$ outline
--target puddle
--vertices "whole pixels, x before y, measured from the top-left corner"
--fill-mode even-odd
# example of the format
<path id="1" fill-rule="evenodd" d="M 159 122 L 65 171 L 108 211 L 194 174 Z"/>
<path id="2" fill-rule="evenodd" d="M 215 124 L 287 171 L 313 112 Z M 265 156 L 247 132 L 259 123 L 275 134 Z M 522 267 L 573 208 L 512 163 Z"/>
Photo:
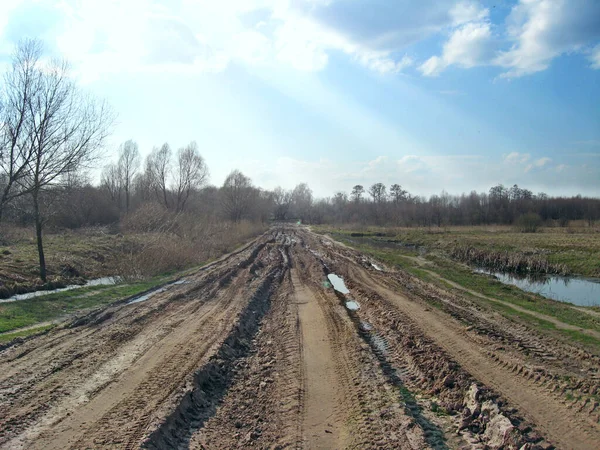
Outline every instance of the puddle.
<path id="1" fill-rule="evenodd" d="M 382 271 L 382 268 L 375 264 L 376 263 L 371 263 L 371 266 L 378 271 Z"/>
<path id="2" fill-rule="evenodd" d="M 186 284 L 190 284 L 190 281 L 183 279 L 171 282 L 159 288 L 146 293 L 140 296 L 136 297 L 132 299 L 125 304 L 129 305 L 146 301 L 152 297 L 167 290 L 170 286 Z"/>
<path id="3" fill-rule="evenodd" d="M 43 290 L 14 295 L 6 299 L 1 299 L 0 303 L 19 301 L 47 295 L 91 286 L 110 285 L 114 285 L 122 281 L 119 277 L 105 277 L 87 281 L 84 285 L 69 285 L 63 288 L 59 288 L 51 290 Z"/>
<path id="4" fill-rule="evenodd" d="M 561 276 L 526 276 L 509 273 L 495 272 L 481 268 L 477 268 L 475 272 L 489 274 L 494 276 L 503 283 L 513 285 L 525 291 L 535 293 L 547 298 L 563 302 L 571 303 L 580 306 L 600 306 L 600 279 L 593 279 L 577 278 Z"/>
<path id="5" fill-rule="evenodd" d="M 350 300 L 352 301 L 347 301 L 345 304 L 347 309 L 351 310 L 352 311 L 356 311 L 360 309 L 360 306 L 358 302 L 354 301 Z"/>
<path id="6" fill-rule="evenodd" d="M 143 302 L 149 299 L 153 296 L 160 293 L 164 292 L 166 290 L 166 286 L 162 288 L 158 289 L 135 298 L 127 302 L 127 305 L 132 304 Z"/>
<path id="7" fill-rule="evenodd" d="M 387 354 L 388 346 L 387 341 L 383 338 L 375 334 L 371 334 L 370 338 L 372 345 L 375 349 L 383 354 Z"/>
<path id="8" fill-rule="evenodd" d="M 360 324 L 361 329 L 364 331 L 370 331 L 373 329 L 372 325 L 365 321 L 362 321 Z"/>
<path id="9" fill-rule="evenodd" d="M 347 294 L 350 292 L 347 288 L 344 283 L 343 278 L 342 278 L 335 274 L 328 274 L 327 276 L 329 280 L 333 286 L 335 290 L 343 294 Z"/>

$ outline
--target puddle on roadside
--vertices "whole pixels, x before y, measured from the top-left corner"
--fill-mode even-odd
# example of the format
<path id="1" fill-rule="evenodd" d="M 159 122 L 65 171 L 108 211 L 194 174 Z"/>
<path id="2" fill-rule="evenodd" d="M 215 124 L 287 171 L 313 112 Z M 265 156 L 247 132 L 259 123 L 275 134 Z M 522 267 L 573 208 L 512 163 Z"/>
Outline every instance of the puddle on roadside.
<path id="1" fill-rule="evenodd" d="M 349 292 L 342 278 L 335 274 L 328 274 L 327 277 L 333 286 L 335 290 L 343 294 L 348 294 Z"/>
<path id="2" fill-rule="evenodd" d="M 163 292 L 167 289 L 165 288 L 160 288 L 160 289 L 153 291 L 135 298 L 126 303 L 128 304 L 127 305 L 138 303 L 146 301 L 155 295 Z"/>
<path id="3" fill-rule="evenodd" d="M 351 300 L 350 301 L 346 301 L 345 304 L 346 308 L 352 311 L 356 311 L 360 309 L 360 306 L 358 302 Z"/>
<path id="4" fill-rule="evenodd" d="M 365 321 L 361 321 L 360 326 L 363 331 L 370 331 L 373 329 L 372 325 Z"/>
<path id="5" fill-rule="evenodd" d="M 191 282 L 185 279 L 181 279 L 169 283 L 155 290 L 153 290 L 142 295 L 134 298 L 127 302 L 127 305 L 144 302 L 148 300 L 155 295 L 159 294 L 166 291 L 170 286 L 188 284 Z"/>
<path id="6" fill-rule="evenodd" d="M 371 334 L 370 333 L 369 338 L 371 341 L 373 347 L 378 351 L 385 355 L 388 351 L 388 345 L 386 340 L 380 336 L 376 334 Z"/>
<path id="7" fill-rule="evenodd" d="M 488 274 L 493 276 L 501 282 L 505 284 L 513 285 L 523 290 L 537 294 L 550 299 L 573 304 L 580 306 L 600 306 L 600 280 L 592 278 L 582 278 L 553 275 L 532 275 L 500 272 L 487 269 L 481 267 L 477 267 L 474 272 Z"/>
<path id="8" fill-rule="evenodd" d="M 30 299 L 32 298 L 73 290 L 91 286 L 97 286 L 106 285 L 106 286 L 118 284 L 122 281 L 120 277 L 103 277 L 96 279 L 90 280 L 81 285 L 67 285 L 66 287 L 49 290 L 40 290 L 21 294 L 17 294 L 5 299 L 0 299 L 0 303 L 5 303 Z"/>

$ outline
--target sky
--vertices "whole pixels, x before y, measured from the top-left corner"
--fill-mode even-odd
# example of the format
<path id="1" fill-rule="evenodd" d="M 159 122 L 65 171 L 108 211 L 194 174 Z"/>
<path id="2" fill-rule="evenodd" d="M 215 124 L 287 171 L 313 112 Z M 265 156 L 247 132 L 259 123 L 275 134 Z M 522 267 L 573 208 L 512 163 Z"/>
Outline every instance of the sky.
<path id="1" fill-rule="evenodd" d="M 174 150 L 195 139 L 210 169 L 212 183 L 219 186 L 231 170 L 238 168 L 262 188 L 291 187 L 306 181 L 319 198 L 341 191 L 349 193 L 355 184 L 397 183 L 415 195 L 485 191 L 497 183 L 519 186 L 553 195 L 600 195 L 600 1 L 594 0 L 175 0 L 0 0 L 0 69 L 4 72 L 16 43 L 25 38 L 42 39 L 48 56 L 68 58 L 80 88 L 108 101 L 119 117 L 106 147 L 105 165 L 115 158 L 119 144 L 130 138 L 137 142 L 143 155 L 167 141 Z"/>

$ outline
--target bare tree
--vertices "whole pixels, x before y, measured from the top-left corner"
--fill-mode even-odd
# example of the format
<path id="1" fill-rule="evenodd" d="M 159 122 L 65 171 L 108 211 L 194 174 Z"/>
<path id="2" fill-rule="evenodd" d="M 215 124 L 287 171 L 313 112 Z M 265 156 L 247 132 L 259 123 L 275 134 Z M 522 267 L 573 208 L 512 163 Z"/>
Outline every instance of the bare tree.
<path id="1" fill-rule="evenodd" d="M 184 148 L 178 149 L 178 155 L 177 166 L 174 178 L 174 188 L 176 199 L 176 212 L 184 211 L 183 210 L 191 192 L 195 189 L 198 189 L 206 183 L 209 174 L 208 169 L 203 157 L 200 155 L 197 144 L 194 140 Z"/>
<path id="2" fill-rule="evenodd" d="M 97 157 L 97 153 L 104 143 L 114 118 L 106 103 L 99 103 L 81 94 L 77 87 L 69 76 L 69 65 L 65 62 L 55 61 L 45 66 L 38 65 L 34 68 L 39 78 L 37 88 L 28 104 L 29 112 L 29 136 L 27 140 L 31 146 L 26 175 L 22 183 L 23 187 L 32 197 L 40 270 L 40 278 L 45 282 L 47 277 L 42 235 L 44 220 L 42 213 L 42 194 L 46 194 L 52 186 L 58 185 L 65 176 L 93 162 Z"/>
<path id="3" fill-rule="evenodd" d="M 251 206 L 250 201 L 253 196 L 253 188 L 251 180 L 237 169 L 231 172 L 227 177 L 221 189 L 222 201 L 222 206 L 226 216 L 231 220 L 235 222 L 241 221 L 247 214 Z"/>
<path id="4" fill-rule="evenodd" d="M 119 171 L 119 166 L 116 164 L 110 164 L 105 167 L 102 173 L 101 180 L 101 186 L 108 192 L 111 199 L 117 206 L 121 210 L 122 192 L 122 183 L 121 185 L 122 177 Z"/>
<path id="5" fill-rule="evenodd" d="M 372 200 L 376 203 L 381 203 L 385 200 L 386 196 L 386 188 L 384 184 L 380 183 L 377 183 L 372 185 L 369 189 L 369 194 L 374 199 Z"/>
<path id="6" fill-rule="evenodd" d="M 401 185 L 397 184 L 393 184 L 390 188 L 390 195 L 395 203 L 397 204 L 401 201 L 406 200 L 408 192 L 406 190 L 402 189 Z"/>
<path id="7" fill-rule="evenodd" d="M 30 168 L 29 164 L 33 156 L 32 133 L 32 126 L 33 102 L 41 86 L 42 73 L 37 68 L 42 52 L 41 44 L 34 40 L 27 40 L 18 45 L 13 56 L 11 67 L 4 77 L 4 86 L 1 93 L 0 128 L 0 174 L 2 179 L 0 197 L 0 222 L 5 206 L 12 200 L 29 192 L 24 188 L 23 181 L 28 174 Z"/>
<path id="8" fill-rule="evenodd" d="M 291 192 L 285 190 L 278 186 L 273 191 L 272 199 L 274 204 L 274 216 L 275 220 L 284 220 L 287 218 L 291 205 Z"/>
<path id="9" fill-rule="evenodd" d="M 352 190 L 351 195 L 353 201 L 357 203 L 361 202 L 361 198 L 364 193 L 364 187 L 361 185 L 355 185 Z"/>
<path id="10" fill-rule="evenodd" d="M 118 170 L 121 177 L 121 183 L 125 196 L 126 213 L 128 213 L 130 208 L 131 187 L 134 178 L 140 166 L 140 157 L 138 144 L 131 139 L 120 145 L 119 154 Z"/>
<path id="11" fill-rule="evenodd" d="M 168 143 L 164 143 L 160 148 L 154 148 L 150 155 L 148 155 L 146 162 L 146 173 L 158 199 L 163 202 L 166 208 L 169 208 L 167 183 L 171 169 L 171 150 Z"/>
<path id="12" fill-rule="evenodd" d="M 312 207 L 313 199 L 312 191 L 306 183 L 301 183 L 296 186 L 292 192 L 292 203 L 294 210 L 294 212 L 297 216 L 303 222 L 310 221 L 311 207 Z"/>

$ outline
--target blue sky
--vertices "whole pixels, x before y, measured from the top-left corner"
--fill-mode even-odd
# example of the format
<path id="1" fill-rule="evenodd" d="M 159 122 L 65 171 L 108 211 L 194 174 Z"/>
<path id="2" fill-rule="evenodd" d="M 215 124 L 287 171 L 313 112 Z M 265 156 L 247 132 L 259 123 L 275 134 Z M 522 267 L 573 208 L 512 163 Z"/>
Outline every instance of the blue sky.
<path id="1" fill-rule="evenodd" d="M 221 184 L 230 169 L 239 168 L 263 188 L 288 187 L 307 181 L 317 196 L 328 196 L 339 190 L 349 192 L 354 184 L 399 183 L 411 192 L 426 195 L 446 190 L 452 193 L 485 190 L 498 183 L 519 185 L 552 194 L 600 195 L 600 0 L 451 0 L 445 1 L 423 0 L 147 0 L 1 0 L 0 5 L 0 64 L 5 65 L 16 42 L 28 36 L 43 39 L 49 56 L 61 55 L 68 59 L 82 88 L 108 100 L 119 116 L 107 149 L 107 163 L 122 140 L 135 139 L 144 154 L 166 141 L 176 148 L 196 139 L 209 166 L 212 184 Z"/>

